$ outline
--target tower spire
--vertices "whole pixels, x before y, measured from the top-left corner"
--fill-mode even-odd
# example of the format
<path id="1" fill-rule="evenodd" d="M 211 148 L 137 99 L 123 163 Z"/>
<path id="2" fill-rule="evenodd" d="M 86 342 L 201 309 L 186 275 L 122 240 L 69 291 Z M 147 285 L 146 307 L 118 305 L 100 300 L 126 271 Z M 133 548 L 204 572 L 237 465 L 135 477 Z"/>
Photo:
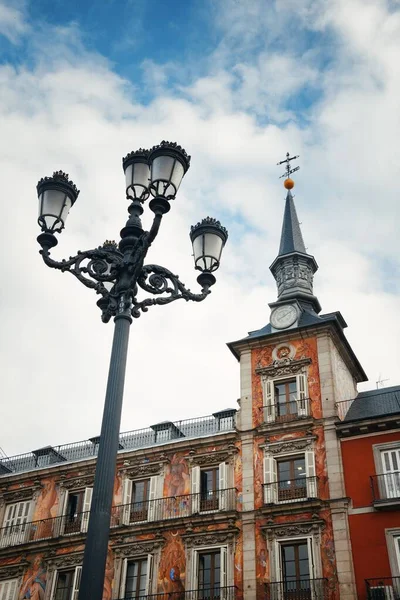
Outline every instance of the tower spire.
<path id="1" fill-rule="evenodd" d="M 290 157 L 288 152 L 285 159 L 276 164 L 280 165 L 285 164 L 285 173 L 280 177 L 285 177 L 284 186 L 287 190 L 279 251 L 278 256 L 271 265 L 270 269 L 277 283 L 278 291 L 278 301 L 297 300 L 303 309 L 319 313 L 321 309 L 318 299 L 313 295 L 313 277 L 318 268 L 315 258 L 307 253 L 300 227 L 293 196 L 291 192 L 294 186 L 294 182 L 289 176 L 300 168 L 299 167 L 291 168 L 290 162 L 300 156 Z"/>

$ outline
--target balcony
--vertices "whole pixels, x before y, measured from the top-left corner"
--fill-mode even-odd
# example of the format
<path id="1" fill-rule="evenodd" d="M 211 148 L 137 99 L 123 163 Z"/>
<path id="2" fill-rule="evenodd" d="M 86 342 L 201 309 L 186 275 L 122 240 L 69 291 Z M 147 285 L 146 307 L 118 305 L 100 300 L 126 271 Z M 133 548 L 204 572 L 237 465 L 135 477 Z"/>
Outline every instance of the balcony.
<path id="1" fill-rule="evenodd" d="M 296 479 L 289 481 L 279 481 L 266 484 L 263 485 L 264 495 L 264 504 L 268 505 L 280 504 L 278 505 L 289 504 L 296 502 L 314 500 L 319 498 L 319 479 L 315 476 Z"/>
<path id="2" fill-rule="evenodd" d="M 368 600 L 400 600 L 400 577 L 387 577 L 383 578 L 376 578 L 365 580 Z"/>
<path id="3" fill-rule="evenodd" d="M 214 514 L 223 511 L 227 511 L 236 510 L 236 501 L 237 491 L 234 487 L 205 494 L 201 493 L 197 494 L 190 494 L 173 497 L 169 497 L 117 506 L 113 507 L 111 522 L 111 526 L 129 525 L 133 525 L 137 523 L 161 521 L 179 518 L 184 518 L 188 516 Z"/>
<path id="4" fill-rule="evenodd" d="M 124 526 L 132 526 L 139 524 L 164 521 L 198 515 L 204 516 L 216 514 L 226 511 L 236 510 L 236 503 L 237 491 L 234 487 L 214 492 L 206 495 L 202 493 L 156 499 L 144 502 L 135 502 L 130 504 L 114 506 L 112 510 L 110 527 L 114 528 Z M 23 544 L 86 533 L 89 519 L 90 511 L 69 515 L 65 515 L 44 520 L 15 524 L 0 528 L 0 548 L 10 547 Z"/>
<path id="5" fill-rule="evenodd" d="M 262 407 L 263 409 L 263 419 L 265 423 L 285 423 L 295 421 L 295 420 L 307 418 L 311 416 L 310 407 L 310 398 L 305 398 L 283 403 L 276 403 Z"/>
<path id="6" fill-rule="evenodd" d="M 400 471 L 371 476 L 370 478 L 373 502 L 374 507 L 377 509 L 389 510 L 395 508 L 400 508 Z"/>
<path id="7" fill-rule="evenodd" d="M 306 579 L 294 580 L 288 578 L 287 580 L 283 581 L 268 583 L 265 584 L 266 588 L 265 600 L 328 600 L 328 580 L 323 578 L 317 579 Z"/>
<path id="8" fill-rule="evenodd" d="M 130 596 L 128 591 L 123 598 L 118 599 L 121 600 L 235 600 L 236 596 L 237 588 L 234 586 L 223 587 L 215 586 L 212 588 L 202 588 L 194 590 L 175 592 L 170 592 L 148 595 L 140 595 L 142 596 L 134 595 Z"/>

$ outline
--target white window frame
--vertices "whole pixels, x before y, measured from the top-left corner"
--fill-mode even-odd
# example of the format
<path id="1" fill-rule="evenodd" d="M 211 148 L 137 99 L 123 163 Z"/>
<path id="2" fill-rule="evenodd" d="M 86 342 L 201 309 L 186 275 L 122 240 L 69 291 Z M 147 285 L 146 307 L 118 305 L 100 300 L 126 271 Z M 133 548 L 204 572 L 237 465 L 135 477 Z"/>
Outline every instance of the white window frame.
<path id="1" fill-rule="evenodd" d="M 392 577 L 400 577 L 400 528 L 395 528 L 393 529 L 386 529 L 385 532 L 388 554 Z"/>
<path id="2" fill-rule="evenodd" d="M 381 476 L 377 478 L 377 484 L 381 498 L 381 499 L 385 499 L 390 502 L 391 499 L 398 498 L 399 496 L 394 494 L 392 496 L 391 494 L 387 479 L 390 478 L 383 477 L 386 473 L 383 461 L 382 453 L 400 449 L 400 440 L 396 441 L 373 445 L 373 451 L 376 475 Z M 393 487 L 399 487 L 398 478 L 396 475 L 396 479 L 391 481 Z M 400 488 L 399 490 L 399 495 L 400 495 Z"/>
<path id="3" fill-rule="evenodd" d="M 23 501 L 6 504 L 4 513 L 0 541 L 0 548 L 11 545 L 15 545 L 24 543 L 28 537 L 30 528 L 26 524 L 31 522 L 34 502 L 32 500 Z M 18 507 L 22 507 L 23 511 L 22 515 L 9 518 L 9 509 L 15 506 L 17 515 L 18 515 Z M 6 526 L 11 528 L 11 532 L 7 535 L 5 530 Z M 19 527 L 21 531 L 17 531 Z"/>
<path id="4" fill-rule="evenodd" d="M 147 502 L 148 502 L 147 519 L 139 522 L 145 522 L 156 521 L 160 519 L 160 509 L 163 503 L 158 503 L 157 500 L 162 498 L 160 490 L 163 479 L 160 475 L 155 475 L 150 477 L 132 478 L 127 477 L 123 479 L 122 505 L 124 506 L 121 517 L 122 524 L 129 526 L 135 523 L 134 521 L 130 521 L 130 507 L 132 503 L 132 490 L 134 482 L 149 481 L 149 494 Z"/>
<path id="5" fill-rule="evenodd" d="M 298 543 L 303 541 L 307 541 L 310 570 L 310 579 L 317 579 L 321 578 L 321 565 L 319 549 L 319 536 L 309 535 L 301 535 L 296 537 L 278 538 L 272 541 L 273 555 L 273 560 L 270 559 L 271 569 L 271 582 L 278 582 L 283 581 L 283 570 L 281 546 L 291 542 Z"/>
<path id="6" fill-rule="evenodd" d="M 75 493 L 79 493 L 83 491 L 84 493 L 82 512 L 85 513 L 82 517 L 80 528 L 81 533 L 87 532 L 88 525 L 89 519 L 89 513 L 91 506 L 93 491 L 93 487 L 85 487 L 87 488 L 68 491 L 68 489 L 65 493 L 61 516 L 61 535 L 65 535 L 68 536 L 72 535 L 76 535 L 80 532 L 66 533 L 68 534 L 64 533 L 66 521 L 66 513 L 69 497 L 71 495 Z"/>
<path id="7" fill-rule="evenodd" d="M 232 549 L 230 545 L 222 544 L 220 545 L 200 547 L 192 550 L 190 562 L 190 582 L 189 580 L 190 589 L 195 591 L 199 589 L 198 577 L 199 573 L 199 554 L 210 552 L 220 551 L 220 587 L 223 588 L 232 587 L 234 584 L 234 572 L 233 565 L 234 557 Z M 223 581 L 225 585 L 221 585 Z"/>
<path id="8" fill-rule="evenodd" d="M 19 588 L 18 583 L 18 578 L 12 578 L 14 579 L 0 580 L 0 600 L 16 600 L 17 592 Z"/>
<path id="9" fill-rule="evenodd" d="M 276 384 L 283 383 L 295 379 L 296 381 L 296 390 L 297 416 L 300 417 L 304 417 L 309 416 L 309 407 L 306 401 L 307 401 L 309 392 L 308 389 L 308 373 L 306 369 L 297 374 L 293 375 L 288 375 L 274 378 L 262 377 L 263 401 L 264 422 L 276 422 L 276 408 L 274 388 Z"/>
<path id="10" fill-rule="evenodd" d="M 154 554 L 147 554 L 147 555 L 131 557 L 124 558 L 122 562 L 119 590 L 119 598 L 124 598 L 125 596 L 126 580 L 128 563 L 147 559 L 146 585 L 145 594 L 146 596 L 152 594 L 153 583 L 154 563 Z"/>
<path id="11" fill-rule="evenodd" d="M 263 483 L 268 485 L 263 485 L 264 493 L 264 504 L 285 504 L 290 503 L 286 501 L 279 502 L 278 486 L 277 465 L 279 460 L 295 459 L 304 456 L 305 461 L 307 496 L 300 498 L 293 498 L 290 502 L 301 502 L 313 498 L 318 498 L 318 489 L 316 475 L 315 450 L 311 447 L 297 452 L 281 453 L 277 456 L 272 454 L 265 450 L 263 460 Z"/>
<path id="12" fill-rule="evenodd" d="M 230 508 L 229 503 L 230 499 L 227 495 L 225 491 L 231 488 L 232 470 L 231 465 L 224 462 L 221 463 L 207 466 L 204 470 L 218 468 L 218 476 L 219 480 L 218 484 L 219 488 L 218 493 L 218 508 L 211 510 L 201 511 L 201 505 L 200 501 L 201 491 L 201 467 L 197 465 L 192 466 L 190 473 L 191 497 L 191 514 L 195 514 L 210 513 L 229 510 Z"/>
<path id="13" fill-rule="evenodd" d="M 82 570 L 82 566 L 77 566 L 75 567 L 62 569 L 58 569 L 54 571 L 52 584 L 51 589 L 50 600 L 55 600 L 55 595 L 58 579 L 59 573 L 70 571 L 74 570 L 74 575 L 72 589 L 72 593 L 71 600 L 78 600 L 79 589 L 81 578 Z"/>

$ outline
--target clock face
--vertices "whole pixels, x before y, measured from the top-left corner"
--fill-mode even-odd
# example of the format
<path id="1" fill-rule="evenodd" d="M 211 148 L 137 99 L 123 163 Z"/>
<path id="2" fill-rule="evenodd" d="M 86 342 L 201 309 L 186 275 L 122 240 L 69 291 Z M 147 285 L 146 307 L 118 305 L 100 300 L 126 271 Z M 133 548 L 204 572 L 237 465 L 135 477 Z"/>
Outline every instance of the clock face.
<path id="1" fill-rule="evenodd" d="M 271 314 L 271 323 L 274 328 L 279 329 L 284 329 L 290 327 L 296 320 L 298 315 L 296 307 L 292 305 L 286 305 L 275 308 Z"/>

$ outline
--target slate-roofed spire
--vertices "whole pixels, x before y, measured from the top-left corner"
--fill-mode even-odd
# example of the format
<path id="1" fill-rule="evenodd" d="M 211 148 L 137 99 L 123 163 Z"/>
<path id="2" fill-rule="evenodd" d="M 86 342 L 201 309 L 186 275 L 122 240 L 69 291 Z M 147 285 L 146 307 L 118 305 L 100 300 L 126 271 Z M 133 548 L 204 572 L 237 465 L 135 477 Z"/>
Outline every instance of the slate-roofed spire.
<path id="1" fill-rule="evenodd" d="M 282 255 L 297 251 L 306 254 L 306 250 L 301 231 L 298 219 L 293 197 L 289 188 L 287 193 L 282 229 L 280 245 L 279 251 L 279 255 Z"/>
<path id="2" fill-rule="evenodd" d="M 278 256 L 272 264 L 270 269 L 277 283 L 278 291 L 278 301 L 291 299 L 296 300 L 306 309 L 319 313 L 321 309 L 318 299 L 313 295 L 313 277 L 318 268 L 317 263 L 313 256 L 307 253 L 302 234 L 291 190 L 294 186 L 294 182 L 289 176 L 300 168 L 291 169 L 289 162 L 299 156 L 290 157 L 288 152 L 286 158 L 277 165 L 285 163 L 286 173 L 281 177 L 286 177 L 284 184 L 287 192 L 279 251 Z"/>

